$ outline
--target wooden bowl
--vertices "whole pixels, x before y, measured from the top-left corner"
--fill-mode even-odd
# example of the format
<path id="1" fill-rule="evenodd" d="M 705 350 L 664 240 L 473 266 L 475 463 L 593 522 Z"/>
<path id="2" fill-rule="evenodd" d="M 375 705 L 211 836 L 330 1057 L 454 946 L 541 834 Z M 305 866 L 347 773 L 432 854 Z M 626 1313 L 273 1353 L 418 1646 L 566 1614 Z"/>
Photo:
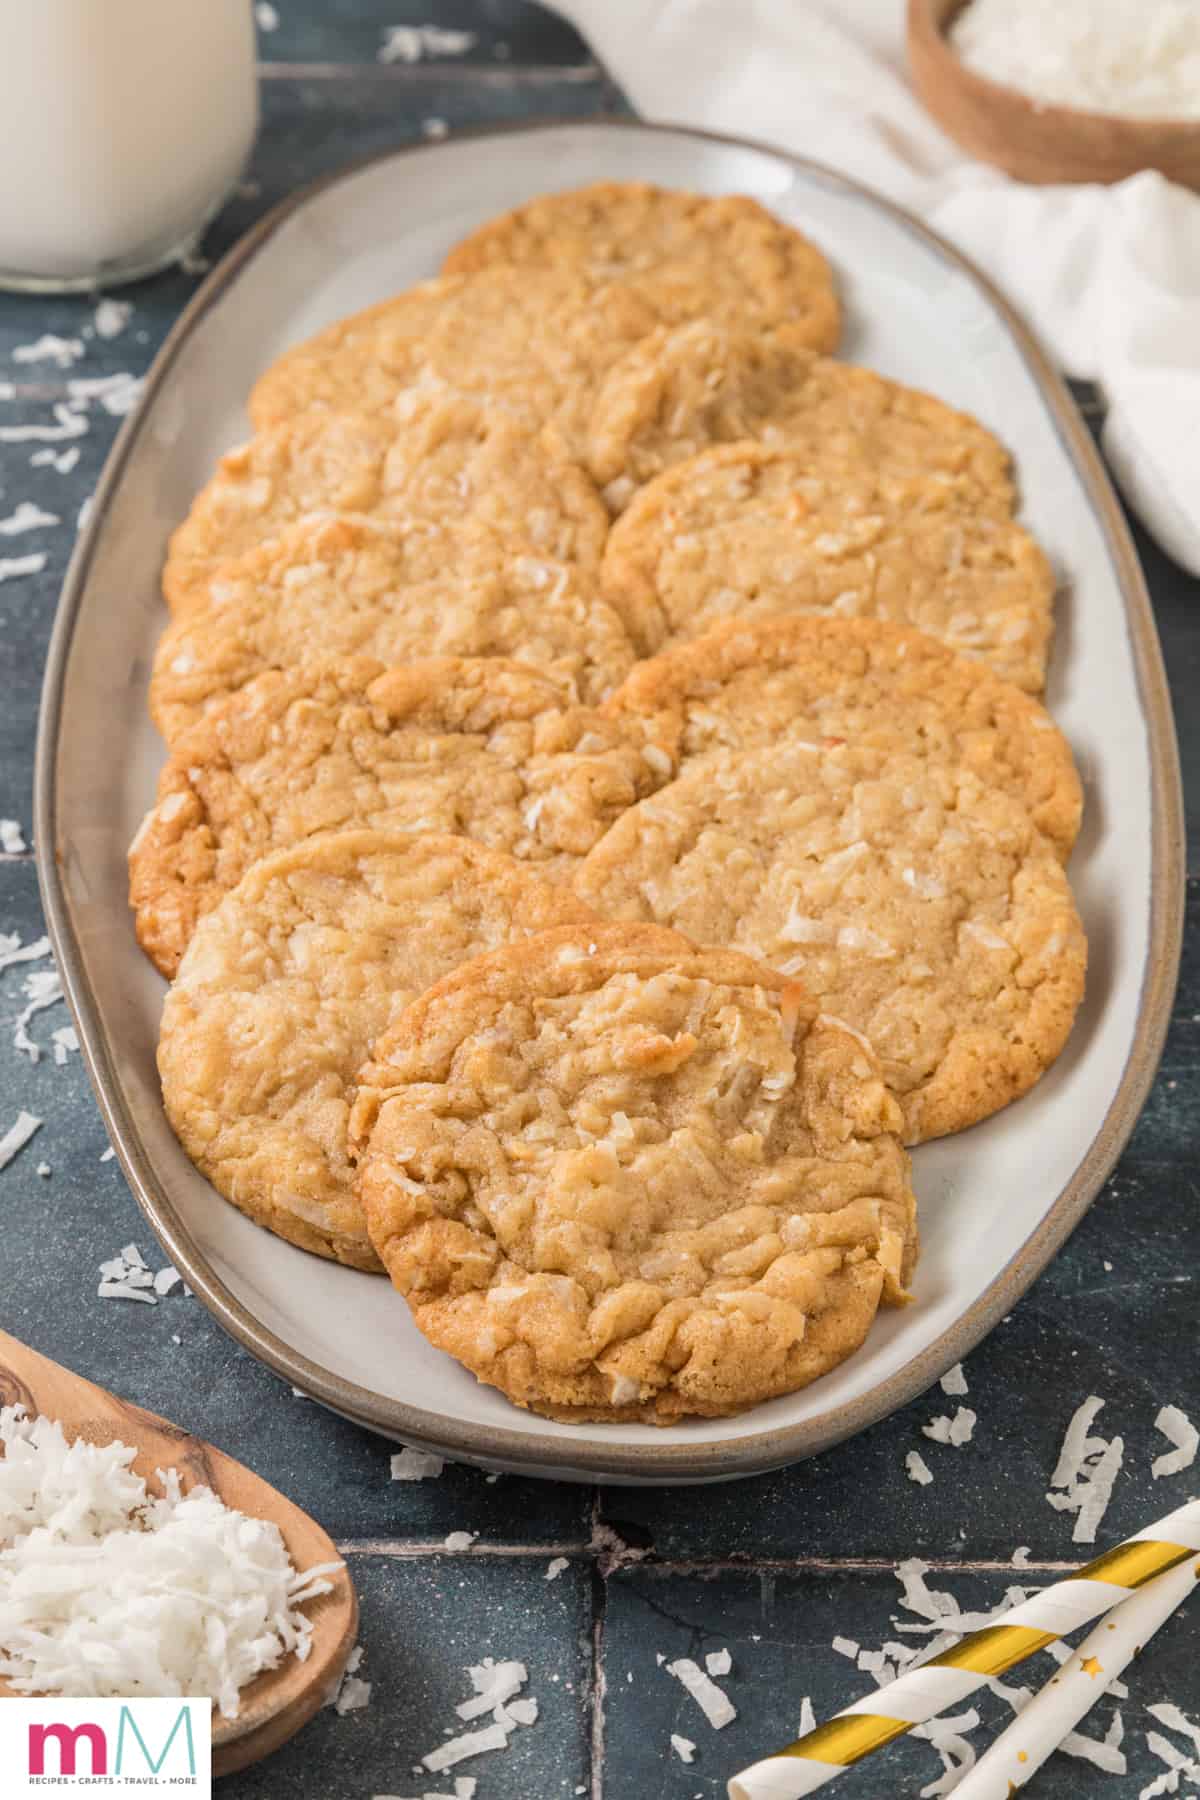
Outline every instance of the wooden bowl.
<path id="1" fill-rule="evenodd" d="M 948 27 L 967 0 L 908 0 L 907 38 L 911 76 L 918 95 L 935 120 L 968 153 L 1027 183 L 1116 183 L 1143 169 L 1154 169 L 1182 185 L 1200 190 L 1200 121 L 1128 118 L 1035 101 L 1011 87 L 988 80 L 967 67 L 947 39 Z"/>

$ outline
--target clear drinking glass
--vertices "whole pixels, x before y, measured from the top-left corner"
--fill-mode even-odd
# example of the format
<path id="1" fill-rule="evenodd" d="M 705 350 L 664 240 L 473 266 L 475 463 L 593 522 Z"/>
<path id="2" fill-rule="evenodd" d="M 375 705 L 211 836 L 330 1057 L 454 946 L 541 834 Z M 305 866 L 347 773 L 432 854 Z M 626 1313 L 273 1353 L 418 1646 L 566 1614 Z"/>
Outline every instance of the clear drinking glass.
<path id="1" fill-rule="evenodd" d="M 251 0 L 0 0 L 0 286 L 28 291 L 65 291 L 120 284 L 148 274 L 186 254 L 227 197 L 247 160 L 259 122 Z"/>

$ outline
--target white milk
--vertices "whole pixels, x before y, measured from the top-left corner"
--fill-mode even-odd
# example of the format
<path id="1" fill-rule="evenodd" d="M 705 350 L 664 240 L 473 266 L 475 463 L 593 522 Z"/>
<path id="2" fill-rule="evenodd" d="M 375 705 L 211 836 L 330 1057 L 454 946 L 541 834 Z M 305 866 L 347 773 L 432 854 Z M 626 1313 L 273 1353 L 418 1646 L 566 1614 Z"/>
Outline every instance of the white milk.
<path id="1" fill-rule="evenodd" d="M 0 0 L 0 283 L 59 287 L 128 278 L 163 264 L 189 245 L 229 192 L 249 153 L 258 123 L 251 0 Z"/>

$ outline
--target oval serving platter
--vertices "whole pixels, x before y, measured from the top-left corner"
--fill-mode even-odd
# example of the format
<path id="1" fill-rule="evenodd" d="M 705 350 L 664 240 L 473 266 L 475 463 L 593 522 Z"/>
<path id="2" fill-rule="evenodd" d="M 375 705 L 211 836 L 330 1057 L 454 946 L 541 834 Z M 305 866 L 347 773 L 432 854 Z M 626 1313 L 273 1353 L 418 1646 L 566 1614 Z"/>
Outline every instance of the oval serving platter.
<path id="1" fill-rule="evenodd" d="M 718 1480 L 758 1472 L 816 1452 L 870 1425 L 926 1388 L 1006 1313 L 1080 1219 L 1126 1142 L 1152 1079 L 1173 998 L 1183 914 L 1182 808 L 1173 724 L 1148 598 L 1121 513 L 1072 400 L 1011 308 L 958 254 L 897 208 L 832 171 L 746 143 L 667 128 L 610 122 L 520 128 L 387 153 L 299 193 L 262 221 L 212 273 L 167 340 L 113 451 L 67 577 L 47 668 L 38 750 L 35 828 L 47 921 L 104 1117 L 125 1173 L 162 1244 L 222 1326 L 276 1372 L 331 1408 L 387 1435 L 486 1466 L 552 1477 L 644 1482 Z M 970 1132 L 920 1148 L 914 1158 L 924 1246 L 912 1308 L 880 1318 L 859 1354 L 808 1390 L 730 1419 L 654 1427 L 562 1425 L 519 1412 L 422 1341 L 387 1282 L 315 1259 L 260 1230 L 218 1198 L 181 1153 L 161 1109 L 154 1050 L 164 986 L 138 950 L 126 901 L 125 849 L 152 795 L 163 750 L 144 712 L 150 658 L 164 619 L 157 588 L 166 540 L 220 453 L 247 434 L 243 400 L 255 376 L 291 341 L 436 271 L 443 252 L 470 227 L 546 188 L 549 170 L 555 186 L 635 178 L 716 192 L 749 192 L 810 234 L 832 259 L 847 307 L 844 354 L 978 414 L 1014 451 L 1028 522 L 1063 576 L 1048 701 L 1079 755 L 1088 797 L 1084 830 L 1070 870 L 1092 944 L 1088 995 L 1065 1055 L 1030 1096 Z"/>

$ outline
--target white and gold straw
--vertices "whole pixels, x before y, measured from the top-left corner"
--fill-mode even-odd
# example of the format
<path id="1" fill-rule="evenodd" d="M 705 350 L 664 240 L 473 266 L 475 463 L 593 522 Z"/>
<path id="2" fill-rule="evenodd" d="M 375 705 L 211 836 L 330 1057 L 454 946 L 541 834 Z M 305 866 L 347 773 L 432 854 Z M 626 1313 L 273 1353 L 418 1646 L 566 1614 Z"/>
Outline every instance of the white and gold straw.
<path id="1" fill-rule="evenodd" d="M 1019 1792 L 1196 1586 L 1200 1565 L 1192 1558 L 1156 1578 L 1117 1606 L 1092 1630 L 1069 1659 L 990 1747 L 955 1789 L 956 1800 L 1005 1800 Z"/>
<path id="2" fill-rule="evenodd" d="M 1182 1507 L 1083 1567 L 1076 1575 L 1048 1587 L 1012 1609 L 1001 1622 L 971 1633 L 927 1662 L 904 1673 L 885 1688 L 852 1705 L 780 1751 L 742 1771 L 728 1783 L 729 1800 L 800 1800 L 916 1726 L 957 1705 L 992 1677 L 998 1677 L 1039 1650 L 1103 1614 L 1157 1578 L 1194 1560 L 1200 1552 L 1200 1500 Z"/>

